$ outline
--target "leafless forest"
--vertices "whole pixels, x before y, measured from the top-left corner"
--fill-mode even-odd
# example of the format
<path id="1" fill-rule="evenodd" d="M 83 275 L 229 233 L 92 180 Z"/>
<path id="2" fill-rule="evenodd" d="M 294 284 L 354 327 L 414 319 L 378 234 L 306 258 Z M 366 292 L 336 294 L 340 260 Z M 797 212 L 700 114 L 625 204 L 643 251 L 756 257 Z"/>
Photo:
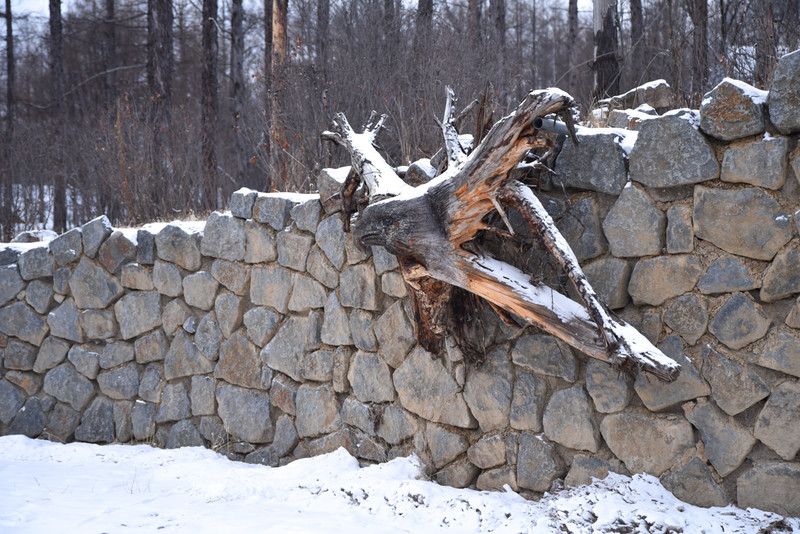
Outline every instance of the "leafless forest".
<path id="1" fill-rule="evenodd" d="M 462 0 L 458 1 L 330 0 L 77 0 L 62 12 L 62 0 L 49 0 L 49 14 L 17 13 L 12 0 L 0 8 L 4 24 L 0 108 L 2 127 L 0 225 L 4 242 L 21 230 L 49 226 L 60 232 L 105 212 L 115 224 L 132 224 L 199 214 L 224 207 L 232 191 L 244 185 L 261 190 L 313 191 L 316 172 L 322 166 L 346 164 L 348 156 L 322 141 L 319 133 L 329 127 L 333 113 L 343 110 L 353 121 L 366 121 L 372 108 L 389 115 L 388 130 L 380 139 L 389 162 L 398 166 L 437 151 L 441 137 L 433 116 L 443 108 L 446 84 L 455 88 L 463 106 L 482 95 L 491 99 L 498 117 L 532 88 L 558 86 L 578 98 L 584 116 L 598 99 L 620 93 L 649 80 L 664 78 L 674 87 L 677 104 L 697 107 L 703 94 L 728 75 L 768 89 L 776 58 L 800 45 L 800 9 L 797 0 L 599 0 L 579 4 L 576 0 Z"/>

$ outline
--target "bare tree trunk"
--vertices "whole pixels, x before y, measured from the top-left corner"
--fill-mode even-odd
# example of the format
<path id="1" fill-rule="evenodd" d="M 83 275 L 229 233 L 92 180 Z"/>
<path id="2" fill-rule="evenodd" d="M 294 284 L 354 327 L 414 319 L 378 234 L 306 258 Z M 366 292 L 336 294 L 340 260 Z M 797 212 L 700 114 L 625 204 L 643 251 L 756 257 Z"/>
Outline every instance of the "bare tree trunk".
<path id="1" fill-rule="evenodd" d="M 145 195 L 149 194 L 154 213 L 169 205 L 171 196 L 170 191 L 174 186 L 173 181 L 171 131 L 172 116 L 171 107 L 173 72 L 173 21 L 172 0 L 148 0 L 148 60 L 147 64 L 148 86 L 151 101 L 150 110 L 150 117 L 153 134 L 151 153 L 153 172 L 151 183 L 142 185 L 147 187 Z M 142 214 L 128 214 L 132 216 Z"/>
<path id="2" fill-rule="evenodd" d="M 233 0 L 231 15 L 231 63 L 230 67 L 231 75 L 231 113 L 233 121 L 234 159 L 234 179 L 239 186 L 244 183 L 247 160 L 247 154 L 242 133 L 242 115 L 244 107 L 245 97 L 244 68 L 244 31 L 243 27 L 244 15 L 243 0 Z"/>
<path id="3" fill-rule="evenodd" d="M 468 0 L 467 17 L 467 34 L 471 43 L 480 43 L 482 39 L 481 28 L 481 6 L 479 0 Z"/>
<path id="4" fill-rule="evenodd" d="M 421 60 L 432 36 L 433 0 L 418 0 L 416 16 L 416 22 L 414 40 L 414 64 L 420 66 Z"/>
<path id="5" fill-rule="evenodd" d="M 532 84 L 533 87 L 539 87 L 539 81 L 537 59 L 537 15 L 536 0 L 532 0 L 532 17 L 531 21 L 532 27 L 532 40 L 531 51 L 532 55 L 531 60 Z"/>
<path id="6" fill-rule="evenodd" d="M 595 53 L 594 67 L 594 99 L 599 100 L 619 93 L 619 73 L 620 69 L 618 55 L 618 25 L 616 11 L 616 0 L 594 0 L 593 16 Z"/>
<path id="7" fill-rule="evenodd" d="M 505 0 L 490 0 L 490 16 L 492 25 L 491 34 L 492 37 L 491 42 L 495 52 L 494 58 L 499 70 L 498 80 L 501 85 L 505 83 L 506 77 L 506 16 L 506 11 Z"/>
<path id="8" fill-rule="evenodd" d="M 288 46 L 287 23 L 288 0 L 274 0 L 272 11 L 272 38 L 271 79 L 270 164 L 271 186 L 272 190 L 285 189 L 289 181 L 287 158 L 284 151 L 288 148 L 288 142 L 282 122 L 281 112 L 282 86 L 284 82 L 285 70 L 287 66 Z"/>
<path id="9" fill-rule="evenodd" d="M 772 76 L 777 59 L 777 38 L 775 32 L 775 28 L 774 15 L 771 1 L 765 0 L 757 3 L 756 14 L 756 26 L 757 30 L 756 45 L 756 61 L 754 77 L 757 86 L 762 89 L 769 89 L 772 80 Z"/>
<path id="10" fill-rule="evenodd" d="M 644 51 L 643 32 L 644 24 L 642 4 L 642 0 L 630 0 L 631 12 L 630 32 L 631 42 L 631 64 L 628 66 L 635 86 L 644 81 L 642 78 L 646 69 L 644 62 Z"/>
<path id="11" fill-rule="evenodd" d="M 217 14 L 218 9 L 217 0 L 203 0 L 202 39 L 202 71 L 201 75 L 202 143 L 204 183 L 204 197 L 202 205 L 207 209 L 215 209 L 217 202 L 218 177 L 216 151 L 216 135 L 218 103 L 217 57 L 218 51 L 217 28 Z"/>
<path id="12" fill-rule="evenodd" d="M 65 84 L 63 62 L 63 41 L 61 7 L 61 0 L 49 0 L 49 12 L 50 40 L 49 45 L 51 88 L 51 97 L 54 103 L 53 122 L 53 138 L 54 142 L 53 151 L 56 168 L 54 174 L 53 229 L 60 234 L 66 230 L 66 170 L 63 138 L 64 118 L 65 105 L 64 100 Z"/>
<path id="13" fill-rule="evenodd" d="M 578 26 L 578 0 L 569 0 L 568 11 L 568 22 L 569 36 L 567 44 L 568 66 L 567 91 L 572 95 L 576 94 L 577 88 L 577 76 L 575 56 L 576 54 Z"/>
<path id="14" fill-rule="evenodd" d="M 106 106 L 109 110 L 113 109 L 116 101 L 116 73 L 112 70 L 117 67 L 117 32 L 115 14 L 115 0 L 106 0 L 105 4 L 106 8 L 104 29 L 105 27 L 105 70 L 109 72 L 105 76 L 105 84 Z"/>
<path id="15" fill-rule="evenodd" d="M 7 76 L 6 122 L 4 136 L 4 147 L 3 160 L 5 164 L 2 191 L 2 212 L 0 216 L 0 225 L 2 229 L 0 236 L 3 242 L 8 242 L 13 238 L 14 228 L 13 190 L 15 168 L 14 161 L 14 127 L 16 110 L 15 83 L 16 66 L 14 52 L 13 20 L 11 0 L 5 0 L 6 38 Z"/>
<path id="16" fill-rule="evenodd" d="M 322 76 L 323 84 L 327 79 L 326 71 L 327 67 L 327 48 L 330 6 L 330 0 L 317 0 L 317 20 L 316 43 L 317 62 Z"/>
<path id="17" fill-rule="evenodd" d="M 693 108 L 699 106 L 700 101 L 706 89 L 708 74 L 707 48 L 708 44 L 707 34 L 708 22 L 708 0 L 688 0 L 687 8 L 694 27 L 693 34 L 692 79 L 691 101 L 690 104 Z"/>

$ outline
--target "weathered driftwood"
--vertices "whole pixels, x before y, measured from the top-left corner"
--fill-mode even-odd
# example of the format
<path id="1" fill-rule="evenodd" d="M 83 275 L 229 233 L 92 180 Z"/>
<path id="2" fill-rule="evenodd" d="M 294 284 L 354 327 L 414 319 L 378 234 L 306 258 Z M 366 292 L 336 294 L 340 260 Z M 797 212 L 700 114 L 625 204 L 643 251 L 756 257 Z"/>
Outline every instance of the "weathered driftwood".
<path id="1" fill-rule="evenodd" d="M 373 142 L 385 119 L 373 120 L 362 133 L 355 132 L 341 113 L 335 119 L 336 132 L 324 132 L 323 137 L 343 145 L 351 155 L 352 170 L 342 194 L 347 220 L 353 210 L 350 200 L 359 181 L 363 181 L 369 200 L 353 230 L 362 245 L 381 245 L 398 258 L 414 304 L 418 339 L 428 350 L 437 351 L 447 333 L 461 339 L 466 353 L 476 349 L 467 340 L 474 338 L 478 320 L 479 301 L 473 295 L 483 298 L 507 321 L 513 321 L 512 315 L 556 336 L 589 355 L 628 369 L 646 371 L 665 381 L 673 381 L 679 371 L 678 364 L 658 350 L 634 328 L 612 317 L 585 277 L 574 254 L 531 189 L 510 177 L 511 172 L 531 148 L 548 146 L 533 126 L 534 120 L 555 113 L 569 121 L 572 98 L 556 88 L 531 92 L 514 112 L 498 121 L 470 153 L 462 146 L 455 124 L 452 92 L 448 89 L 445 116 L 441 123 L 448 168 L 429 183 L 412 187 L 403 182 L 374 148 Z M 572 281 L 583 305 L 545 285 L 531 282 L 531 276 L 480 251 L 473 243 L 480 230 L 498 231 L 488 225 L 488 216 L 496 212 L 507 225 L 509 233 L 515 233 L 506 216 L 506 208 L 518 212 Z M 450 317 L 455 310 L 459 320 L 455 321 Z"/>

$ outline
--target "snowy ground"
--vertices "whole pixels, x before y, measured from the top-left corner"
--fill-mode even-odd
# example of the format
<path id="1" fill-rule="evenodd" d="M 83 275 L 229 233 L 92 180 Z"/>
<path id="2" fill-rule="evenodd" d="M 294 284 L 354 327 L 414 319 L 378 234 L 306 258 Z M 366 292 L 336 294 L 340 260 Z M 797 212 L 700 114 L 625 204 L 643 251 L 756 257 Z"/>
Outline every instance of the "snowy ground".
<path id="1" fill-rule="evenodd" d="M 632 478 L 615 475 L 594 484 L 547 497 L 538 503 L 526 501 L 515 493 L 492 493 L 443 487 L 420 479 L 418 466 L 414 457 L 363 468 L 345 450 L 275 468 L 232 462 L 211 451 L 200 448 L 164 450 L 144 446 L 73 444 L 63 445 L 17 436 L 0 437 L 0 533 L 74 532 L 78 533 L 177 532 L 248 532 L 377 534 L 405 532 L 420 533 L 443 530 L 461 533 L 725 533 L 800 532 L 800 521 L 750 509 L 725 508 L 703 509 L 684 504 L 663 489 L 654 477 L 636 475 Z"/>

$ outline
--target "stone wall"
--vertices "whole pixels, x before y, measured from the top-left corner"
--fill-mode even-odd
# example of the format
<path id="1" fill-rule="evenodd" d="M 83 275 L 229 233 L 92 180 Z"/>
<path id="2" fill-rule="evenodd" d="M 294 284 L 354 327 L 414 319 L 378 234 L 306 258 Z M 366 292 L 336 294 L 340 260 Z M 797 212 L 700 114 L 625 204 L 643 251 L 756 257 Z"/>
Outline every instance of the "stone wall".
<path id="1" fill-rule="evenodd" d="M 212 214 L 207 221 L 114 229 L 103 216 L 47 242 L 0 246 L 0 434 L 18 433 L 62 441 L 149 443 L 160 447 L 207 446 L 243 461 L 277 465 L 344 447 L 364 462 L 379 462 L 416 452 L 434 481 L 497 491 L 506 485 L 532 498 L 561 485 L 580 485 L 610 472 L 655 474 L 680 498 L 704 506 L 731 503 L 800 516 L 800 236 L 800 102 L 799 89 L 800 53 L 783 57 L 769 95 L 734 81 L 723 82 L 707 96 L 700 111 L 683 110 L 658 116 L 617 110 L 608 119 L 618 127 L 581 132 L 577 149 L 567 142 L 556 163 L 570 200 L 557 188 L 539 193 L 578 255 L 590 280 L 613 309 L 683 365 L 680 379 L 668 385 L 640 376 L 634 379 L 531 328 L 513 329 L 484 314 L 488 350 L 483 366 L 469 365 L 452 345 L 436 359 L 416 345 L 406 291 L 394 257 L 379 248 L 361 252 L 343 231 L 339 214 L 327 211 L 319 201 L 338 188 L 347 169 L 320 173 L 318 195 L 265 194 L 242 189 L 232 196 L 230 212 Z"/>

